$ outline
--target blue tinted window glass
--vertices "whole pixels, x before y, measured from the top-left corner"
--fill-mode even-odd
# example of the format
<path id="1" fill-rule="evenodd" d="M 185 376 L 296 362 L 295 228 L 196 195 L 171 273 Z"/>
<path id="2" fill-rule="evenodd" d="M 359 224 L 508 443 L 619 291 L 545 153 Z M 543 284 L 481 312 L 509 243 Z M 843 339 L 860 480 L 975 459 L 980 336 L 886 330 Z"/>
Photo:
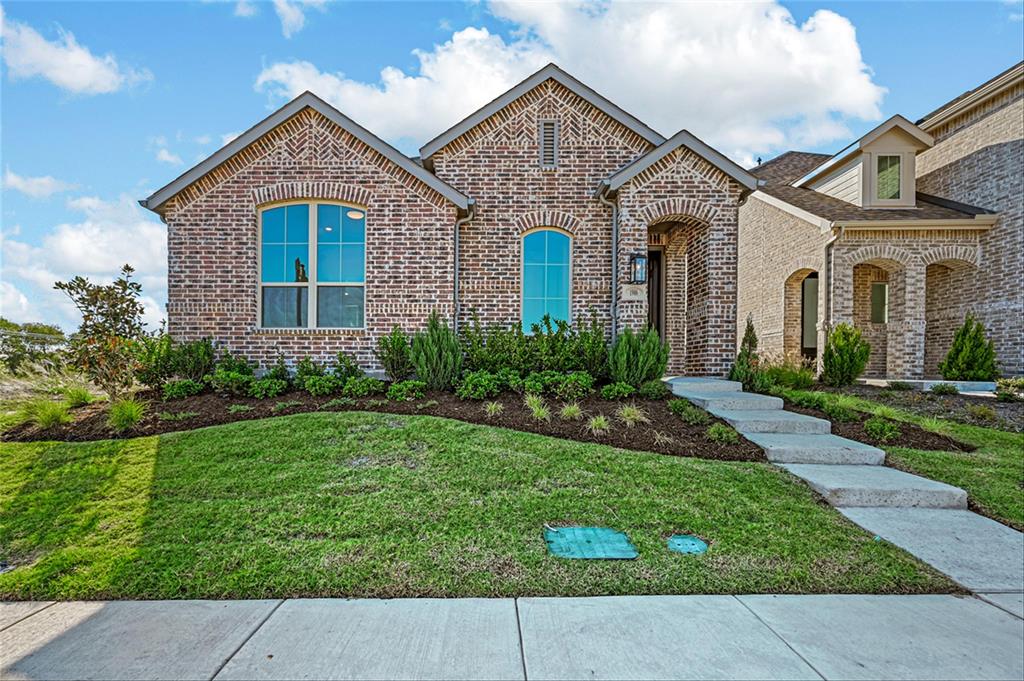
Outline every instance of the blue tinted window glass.
<path id="1" fill-rule="evenodd" d="M 308 244 L 303 244 L 299 245 L 289 245 L 286 249 L 286 257 L 284 267 L 285 276 L 284 281 L 295 282 L 304 282 L 309 280 L 308 255 Z"/>
<path id="2" fill-rule="evenodd" d="M 285 282 L 285 247 L 282 245 L 264 245 L 262 248 L 261 258 L 262 262 L 262 282 Z"/>
<path id="3" fill-rule="evenodd" d="M 307 326 L 308 291 L 307 287 L 263 287 L 262 292 L 262 326 L 268 328 L 294 328 Z"/>
<path id="4" fill-rule="evenodd" d="M 523 296 L 529 298 L 543 298 L 545 294 L 545 265 L 538 265 L 529 264 L 524 265 L 523 284 Z"/>
<path id="5" fill-rule="evenodd" d="M 320 243 L 317 249 L 317 261 L 319 273 L 318 277 L 318 281 L 325 282 L 341 282 L 341 252 L 342 248 L 340 244 Z"/>
<path id="6" fill-rule="evenodd" d="M 309 207 L 305 204 L 293 205 L 285 207 L 287 211 L 286 218 L 286 238 L 289 243 L 307 243 L 309 239 Z"/>
<path id="7" fill-rule="evenodd" d="M 540 322 L 544 314 L 545 303 L 543 298 L 525 298 L 523 301 L 523 312 L 522 327 L 524 332 L 529 333 L 533 324 Z"/>
<path id="8" fill-rule="evenodd" d="M 546 275 L 546 286 L 545 297 L 552 299 L 568 299 L 569 269 L 568 265 L 548 265 Z"/>
<path id="9" fill-rule="evenodd" d="M 355 328 L 362 327 L 364 323 L 364 293 L 362 287 L 331 287 L 318 287 L 317 294 L 317 326 L 324 328 Z"/>
<path id="10" fill-rule="evenodd" d="M 546 312 L 550 315 L 553 320 L 569 320 L 569 305 L 568 298 L 562 298 L 560 299 L 548 299 L 547 302 Z"/>
<path id="11" fill-rule="evenodd" d="M 343 244 L 342 251 L 341 271 L 342 281 L 355 283 L 364 281 L 364 247 L 360 245 Z"/>
<path id="12" fill-rule="evenodd" d="M 544 263 L 546 258 L 546 232 L 534 232 L 526 236 L 523 240 L 523 255 L 524 263 Z"/>
<path id="13" fill-rule="evenodd" d="M 318 243 L 336 243 L 341 241 L 342 228 L 341 225 L 341 207 L 334 205 L 317 205 Z"/>
<path id="14" fill-rule="evenodd" d="M 363 243 L 365 238 L 364 236 L 365 226 L 365 214 L 360 211 L 349 209 L 341 209 L 344 211 L 343 218 L 343 222 L 342 241 L 349 243 Z M 358 214 L 358 218 L 354 217 Z"/>
<path id="15" fill-rule="evenodd" d="M 569 264 L 570 237 L 557 232 L 547 231 L 547 258 L 546 260 L 548 264 Z"/>
<path id="16" fill-rule="evenodd" d="M 263 211 L 262 216 L 262 239 L 264 243 L 284 243 L 285 239 L 285 208 L 282 207 Z"/>

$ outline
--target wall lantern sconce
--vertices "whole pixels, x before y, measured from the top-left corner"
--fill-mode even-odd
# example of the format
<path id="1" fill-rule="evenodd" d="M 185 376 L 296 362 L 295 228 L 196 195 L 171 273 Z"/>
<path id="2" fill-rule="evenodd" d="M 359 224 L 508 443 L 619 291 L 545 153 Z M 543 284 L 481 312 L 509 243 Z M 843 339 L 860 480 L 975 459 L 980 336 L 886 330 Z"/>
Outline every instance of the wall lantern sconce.
<path id="1" fill-rule="evenodd" d="M 635 284 L 645 284 L 647 281 L 647 272 L 648 258 L 646 254 L 642 253 L 636 253 L 630 256 L 630 283 Z"/>

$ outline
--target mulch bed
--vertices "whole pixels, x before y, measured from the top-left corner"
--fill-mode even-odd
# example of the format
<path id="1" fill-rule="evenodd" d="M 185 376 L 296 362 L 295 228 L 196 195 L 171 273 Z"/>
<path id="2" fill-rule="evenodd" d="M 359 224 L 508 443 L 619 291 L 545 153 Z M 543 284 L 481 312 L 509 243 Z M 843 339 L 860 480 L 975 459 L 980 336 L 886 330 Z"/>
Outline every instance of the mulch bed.
<path id="1" fill-rule="evenodd" d="M 949 451 L 970 452 L 977 448 L 957 441 L 947 436 L 925 430 L 916 425 L 905 422 L 898 422 L 901 433 L 896 439 L 883 442 L 869 436 L 864 429 L 864 422 L 871 418 L 870 414 L 855 411 L 858 421 L 842 422 L 832 421 L 832 433 L 845 438 L 883 448 L 888 447 L 898 447 L 921 450 L 936 451 Z M 819 410 L 801 407 L 787 401 L 785 406 L 787 410 L 827 420 L 831 420 L 826 414 Z"/>
<path id="2" fill-rule="evenodd" d="M 742 438 L 738 444 L 717 444 L 706 439 L 705 433 L 709 425 L 719 420 L 712 418 L 706 426 L 690 426 L 669 411 L 666 400 L 642 400 L 607 401 L 595 395 L 579 402 L 586 417 L 580 421 L 565 421 L 558 417 L 559 401 L 547 400 L 553 416 L 549 422 L 534 420 L 519 394 L 507 393 L 496 398 L 504 407 L 501 413 L 489 418 L 484 410 L 484 402 L 458 399 L 454 394 L 430 392 L 424 399 L 410 402 L 397 402 L 375 398 L 360 399 L 349 405 L 326 407 L 330 411 L 366 411 L 398 414 L 435 416 L 586 442 L 677 456 L 736 461 L 766 461 L 762 449 Z M 16 426 L 3 434 L 4 441 L 88 441 L 120 437 L 138 437 L 193 429 L 232 422 L 319 411 L 334 398 L 311 396 L 303 392 L 294 391 L 271 399 L 261 400 L 207 394 L 164 402 L 156 393 L 140 393 L 139 397 L 149 401 L 147 414 L 136 429 L 118 436 L 107 427 L 107 404 L 99 403 L 73 410 L 75 421 L 64 426 L 43 430 L 27 423 Z M 646 413 L 651 422 L 628 427 L 614 415 L 619 406 L 630 403 L 639 405 Z M 597 414 L 604 414 L 611 422 L 611 431 L 602 435 L 595 435 L 586 430 L 586 419 Z M 193 412 L 197 415 L 181 420 L 160 419 L 159 414 Z M 248 405 L 251 411 L 228 412 L 231 405 Z M 655 432 L 671 438 L 670 442 L 655 442 Z M 290 405 L 275 411 L 276 404 Z"/>

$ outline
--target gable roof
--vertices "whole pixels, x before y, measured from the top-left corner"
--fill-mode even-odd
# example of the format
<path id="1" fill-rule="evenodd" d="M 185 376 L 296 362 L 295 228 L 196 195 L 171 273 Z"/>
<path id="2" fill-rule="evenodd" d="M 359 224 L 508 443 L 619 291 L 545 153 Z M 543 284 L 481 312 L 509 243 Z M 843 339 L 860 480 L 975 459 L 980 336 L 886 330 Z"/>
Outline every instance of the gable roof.
<path id="1" fill-rule="evenodd" d="M 898 128 L 913 138 L 926 148 L 934 145 L 934 138 L 897 113 L 817 166 L 808 170 L 803 176 L 793 182 L 793 186 L 801 186 L 828 169 L 839 165 L 848 158 L 862 149 L 885 133 Z"/>
<path id="2" fill-rule="evenodd" d="M 142 206 L 156 212 L 173 196 L 210 172 L 271 130 L 308 107 L 322 115 L 438 193 L 462 210 L 467 210 L 472 200 L 370 132 L 312 93 L 306 91 L 240 135 L 206 159 L 145 199 L 139 202 Z"/>
<path id="3" fill-rule="evenodd" d="M 515 100 L 549 79 L 554 80 L 601 111 L 655 146 L 665 143 L 665 138 L 638 119 L 613 103 L 554 64 L 550 63 L 515 86 L 468 116 L 421 147 L 419 151 L 420 157 L 426 160 L 442 148 L 467 132 Z"/>
<path id="4" fill-rule="evenodd" d="M 951 100 L 919 119 L 916 124 L 925 130 L 934 127 L 969 108 L 986 100 L 1002 91 L 1007 87 L 1024 77 L 1024 61 L 1021 61 L 975 88 L 968 91 Z"/>
<path id="5" fill-rule="evenodd" d="M 601 185 L 613 192 L 680 147 L 686 147 L 730 177 L 749 189 L 756 189 L 759 183 L 757 178 L 732 161 L 685 130 L 681 130 L 668 140 L 631 162 L 602 181 Z"/>
<path id="6" fill-rule="evenodd" d="M 749 170 L 751 174 L 771 184 L 787 184 L 801 177 L 814 168 L 819 166 L 832 156 L 818 153 L 795 151 L 788 151 Z"/>

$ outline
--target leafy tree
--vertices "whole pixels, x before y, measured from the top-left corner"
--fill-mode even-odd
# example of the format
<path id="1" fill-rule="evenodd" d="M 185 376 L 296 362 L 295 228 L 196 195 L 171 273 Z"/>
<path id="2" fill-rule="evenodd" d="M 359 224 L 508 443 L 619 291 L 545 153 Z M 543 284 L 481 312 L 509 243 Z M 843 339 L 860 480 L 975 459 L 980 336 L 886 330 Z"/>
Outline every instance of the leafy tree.
<path id="1" fill-rule="evenodd" d="M 991 381 L 998 377 L 998 370 L 993 342 L 986 338 L 984 325 L 971 314 L 967 314 L 963 324 L 956 332 L 950 349 L 946 357 L 938 366 L 944 380 Z"/>
<path id="2" fill-rule="evenodd" d="M 107 285 L 94 284 L 80 275 L 67 282 L 56 282 L 54 288 L 66 292 L 82 315 L 82 323 L 78 331 L 71 337 L 71 352 L 75 362 L 82 371 L 114 401 L 132 387 L 136 365 L 136 344 L 144 335 L 142 316 L 144 309 L 139 300 L 142 285 L 130 279 L 135 270 L 126 264 L 122 269 L 119 277 Z"/>
<path id="3" fill-rule="evenodd" d="M 52 368 L 62 363 L 60 350 L 66 341 L 66 337 L 61 329 L 52 325 L 37 323 L 29 323 L 19 324 L 0 317 L 0 361 L 9 372 L 15 373 L 29 366 L 42 365 L 47 368 Z"/>

